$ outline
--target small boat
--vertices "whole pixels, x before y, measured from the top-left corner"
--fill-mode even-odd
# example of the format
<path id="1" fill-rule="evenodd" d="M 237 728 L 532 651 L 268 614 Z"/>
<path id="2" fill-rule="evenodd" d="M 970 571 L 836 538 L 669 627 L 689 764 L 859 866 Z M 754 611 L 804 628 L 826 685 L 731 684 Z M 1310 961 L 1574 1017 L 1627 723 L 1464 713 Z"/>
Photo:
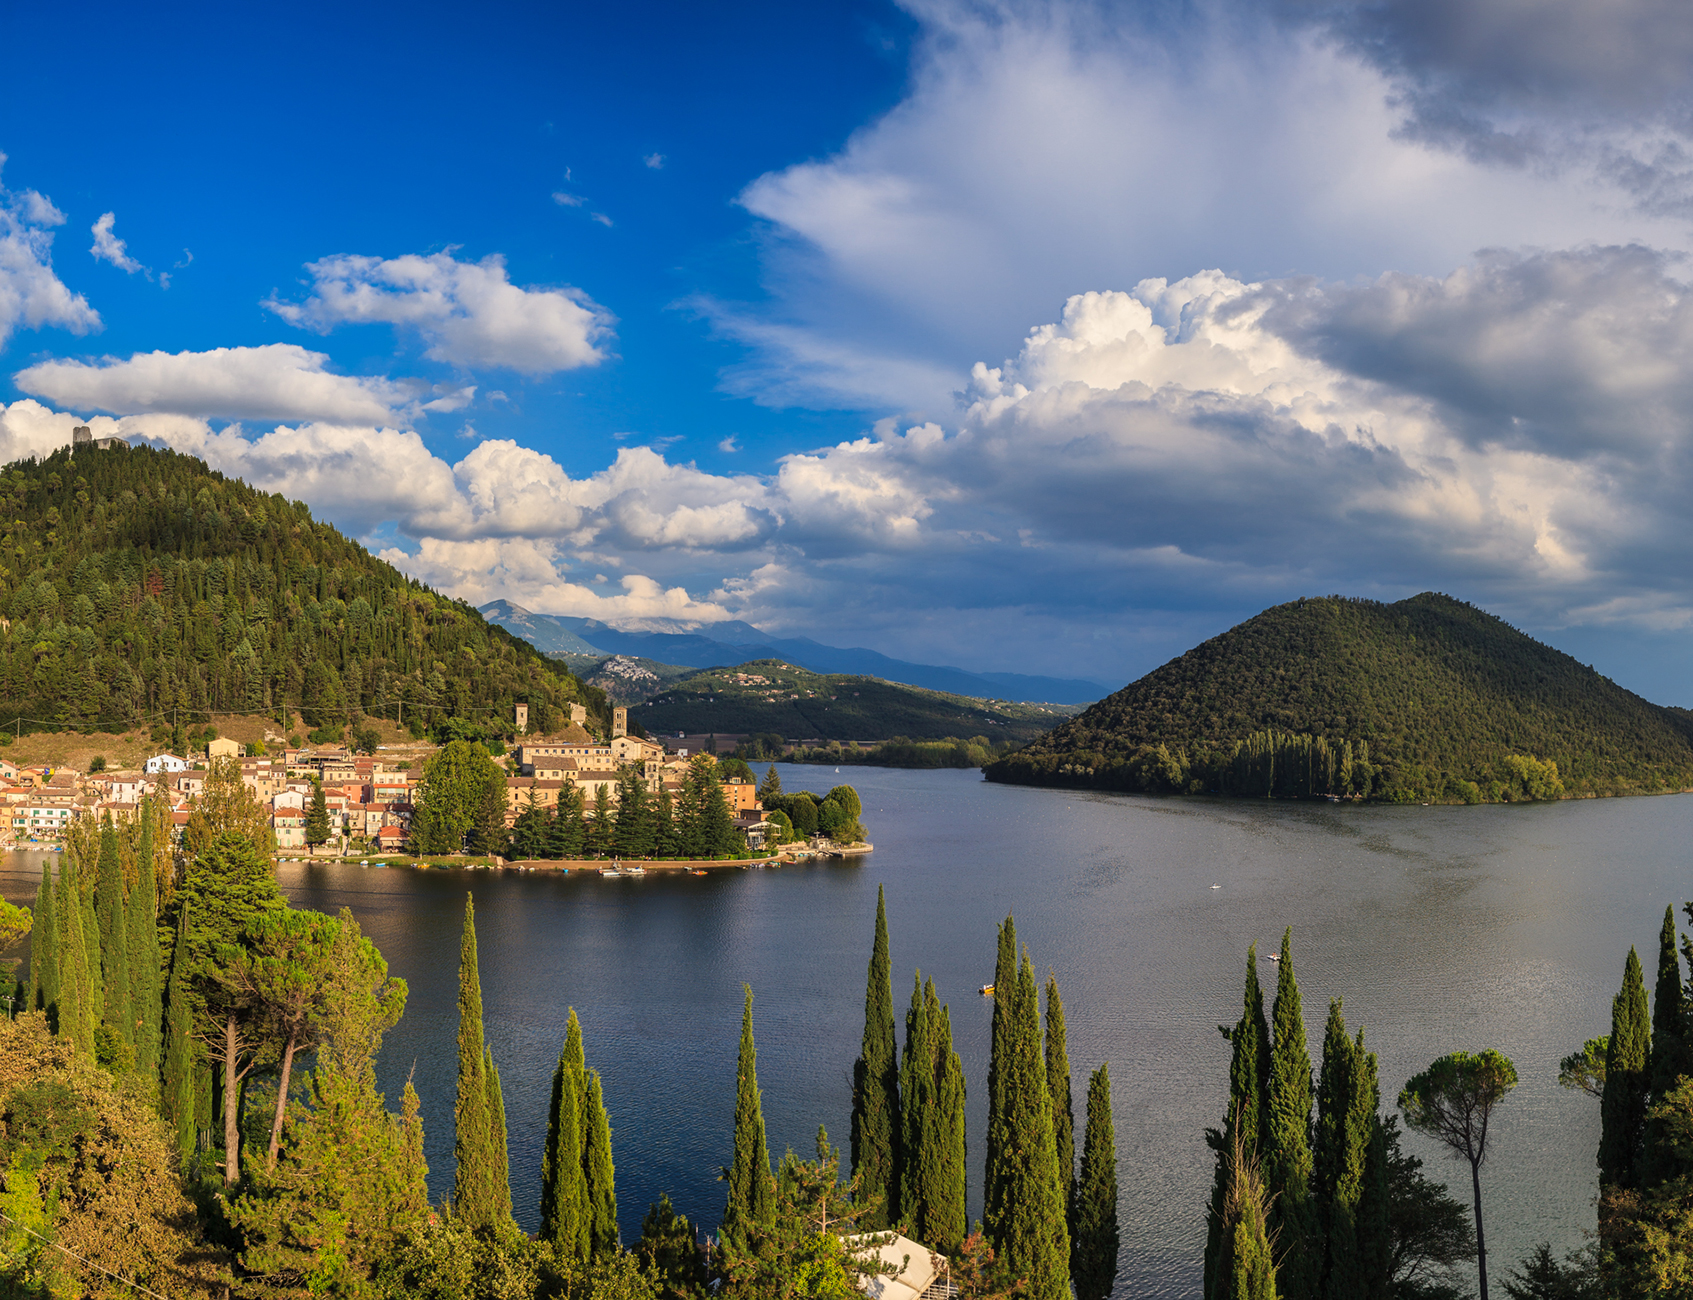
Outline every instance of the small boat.
<path id="1" fill-rule="evenodd" d="M 1270 961 L 1279 963 L 1280 957 L 1279 952 L 1272 952 L 1267 955 L 1267 959 Z"/>
<path id="2" fill-rule="evenodd" d="M 628 876 L 644 876 L 646 872 L 645 868 L 640 865 L 627 865 L 622 868 L 622 874 Z"/>
<path id="3" fill-rule="evenodd" d="M 996 987 L 991 983 L 980 987 L 979 994 L 982 996 L 993 996 Z"/>
<path id="4" fill-rule="evenodd" d="M 690 874 L 697 876 L 704 876 L 708 874 L 705 869 L 696 868 L 691 870 Z"/>
<path id="5" fill-rule="evenodd" d="M 615 877 L 620 877 L 625 874 L 624 870 L 615 864 L 602 869 L 600 873 L 602 878 Z"/>
<path id="6" fill-rule="evenodd" d="M 1215 890 L 1220 890 L 1222 887 L 1222 885 L 1213 883 L 1210 887 L 1210 889 Z"/>

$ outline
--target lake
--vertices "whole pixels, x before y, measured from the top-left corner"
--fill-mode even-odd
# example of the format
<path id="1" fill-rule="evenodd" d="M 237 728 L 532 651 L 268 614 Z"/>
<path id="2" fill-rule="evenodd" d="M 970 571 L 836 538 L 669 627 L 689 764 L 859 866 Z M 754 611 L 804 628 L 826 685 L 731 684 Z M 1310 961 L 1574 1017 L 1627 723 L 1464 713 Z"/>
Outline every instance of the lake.
<path id="1" fill-rule="evenodd" d="M 1215 1027 L 1238 1019 L 1246 945 L 1272 950 L 1290 924 L 1313 1060 L 1318 1059 L 1328 999 L 1343 996 L 1349 1028 L 1365 1026 L 1389 1107 L 1405 1079 L 1448 1050 L 1495 1047 L 1515 1059 L 1522 1081 L 1498 1112 L 1483 1178 L 1491 1262 L 1499 1274 L 1541 1238 L 1571 1249 L 1593 1221 L 1598 1103 L 1556 1084 L 1558 1060 L 1608 1025 L 1630 943 L 1651 973 L 1664 905 L 1692 897 L 1693 798 L 1671 797 L 1480 808 L 1370 807 L 1099 795 L 986 785 L 975 772 L 781 766 L 786 789 L 855 785 L 876 853 L 847 863 L 645 879 L 283 864 L 279 881 L 295 904 L 330 911 L 349 905 L 411 991 L 408 1015 L 387 1038 L 380 1069 L 392 1103 L 410 1073 L 421 1095 L 435 1199 L 451 1189 L 458 944 L 465 892 L 475 896 L 487 1033 L 504 1082 L 518 1221 L 534 1230 L 547 1096 L 569 1006 L 575 1006 L 612 1116 L 622 1232 L 632 1242 L 648 1203 L 664 1191 L 698 1225 L 714 1227 L 724 1199 L 716 1168 L 729 1159 L 742 981 L 754 987 L 759 1076 L 773 1157 L 789 1146 L 809 1158 L 819 1122 L 845 1148 L 877 887 L 886 887 L 900 1024 L 915 968 L 936 979 L 967 1075 L 972 1217 L 979 1214 L 991 1002 L 975 991 L 994 977 L 995 925 L 1011 911 L 1040 976 L 1055 971 L 1064 997 L 1080 1127 L 1087 1072 L 1110 1060 L 1121 1188 L 1122 1255 L 1117 1295 L 1197 1296 L 1212 1164 L 1202 1133 L 1223 1115 L 1229 1048 Z M 1414 1135 L 1405 1140 L 1467 1205 L 1469 1172 Z M 39 872 L 39 856 L 15 854 L 0 871 L 6 897 L 27 902 Z"/>

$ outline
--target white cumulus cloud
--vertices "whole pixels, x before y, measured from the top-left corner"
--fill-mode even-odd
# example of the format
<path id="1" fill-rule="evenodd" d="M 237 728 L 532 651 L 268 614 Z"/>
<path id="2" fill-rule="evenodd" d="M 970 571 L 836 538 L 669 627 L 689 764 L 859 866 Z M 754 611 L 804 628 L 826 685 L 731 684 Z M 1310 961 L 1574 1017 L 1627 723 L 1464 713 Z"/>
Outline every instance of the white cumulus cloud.
<path id="1" fill-rule="evenodd" d="M 449 389 L 435 394 L 422 382 L 336 375 L 327 370 L 328 356 L 291 344 L 271 344 L 255 347 L 220 348 L 202 352 L 138 353 L 126 359 L 108 357 L 95 362 L 60 360 L 41 362 L 18 373 L 13 380 L 21 390 L 74 409 L 107 411 L 119 414 L 170 413 L 196 417 L 265 420 L 320 420 L 348 423 L 376 423 L 427 410 L 451 411 L 462 408 L 474 394 L 474 388 Z"/>
<path id="2" fill-rule="evenodd" d="M 0 347 L 21 327 L 36 329 L 54 325 L 78 334 L 101 329 L 101 319 L 82 294 L 73 293 L 57 276 L 50 265 L 53 228 L 64 223 L 66 217 L 44 196 L 32 189 L 13 193 L 0 184 Z M 5 165 L 5 155 L 0 152 L 0 169 Z"/>
<path id="3" fill-rule="evenodd" d="M 292 324 L 324 333 L 342 324 L 385 322 L 418 332 L 426 342 L 428 358 L 468 368 L 504 368 L 536 376 L 598 364 L 607 357 L 602 345 L 610 338 L 613 318 L 584 294 L 573 288 L 524 288 L 510 282 L 503 259 L 495 255 L 478 262 L 462 262 L 445 252 L 428 256 L 408 255 L 391 259 L 350 255 L 335 256 L 307 265 L 312 277 L 311 296 L 297 304 L 272 296 L 264 305 Z"/>

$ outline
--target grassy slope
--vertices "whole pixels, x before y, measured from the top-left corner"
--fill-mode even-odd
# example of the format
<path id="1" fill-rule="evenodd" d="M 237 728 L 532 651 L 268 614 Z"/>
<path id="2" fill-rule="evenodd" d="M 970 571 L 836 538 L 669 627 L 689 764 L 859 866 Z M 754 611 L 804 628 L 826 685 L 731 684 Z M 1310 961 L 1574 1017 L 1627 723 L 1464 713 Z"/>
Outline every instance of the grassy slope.
<path id="1" fill-rule="evenodd" d="M 1693 786 L 1693 720 L 1687 712 L 1650 704 L 1564 654 L 1531 639 L 1491 615 L 1445 596 L 1428 593 L 1395 604 L 1333 598 L 1301 601 L 1272 608 L 1166 664 L 1036 741 L 989 776 L 1037 780 L 1068 755 L 1100 754 L 1109 765 L 1160 743 L 1196 758 L 1267 729 L 1368 742 L 1373 760 L 1391 769 L 1445 771 L 1470 780 L 1511 752 L 1554 760 L 1572 792 L 1617 792 Z"/>
<path id="2" fill-rule="evenodd" d="M 984 735 L 992 739 L 1028 740 L 1074 712 L 1071 708 L 982 701 L 858 676 L 813 673 L 778 660 L 760 660 L 729 668 L 712 668 L 678 682 L 629 714 L 651 733 L 680 732 L 776 733 L 790 739 L 874 740 L 900 736 L 921 740 Z"/>

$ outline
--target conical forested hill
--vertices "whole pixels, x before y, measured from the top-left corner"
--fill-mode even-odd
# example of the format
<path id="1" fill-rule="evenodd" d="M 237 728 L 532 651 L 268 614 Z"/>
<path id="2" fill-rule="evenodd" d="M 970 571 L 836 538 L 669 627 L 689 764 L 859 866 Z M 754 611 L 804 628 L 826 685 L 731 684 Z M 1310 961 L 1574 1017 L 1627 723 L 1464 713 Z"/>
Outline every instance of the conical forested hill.
<path id="1" fill-rule="evenodd" d="M 1427 593 L 1394 604 L 1330 597 L 1276 606 L 1166 664 L 986 769 L 989 780 L 1126 789 L 1303 796 L 1342 795 L 1396 799 L 1503 799 L 1646 792 L 1693 787 L 1693 716 L 1651 704 L 1562 653 L 1539 643 L 1479 609 L 1439 594 Z"/>
<path id="2" fill-rule="evenodd" d="M 226 478 L 196 458 L 145 448 L 83 448 L 0 469 L 0 727 L 120 730 L 162 718 L 195 721 L 215 712 L 280 714 L 284 707 L 301 711 L 311 726 L 336 726 L 366 713 L 420 726 L 447 717 L 494 725 L 509 719 L 514 702 L 529 703 L 531 727 L 550 731 L 568 720 L 561 706 L 582 701 L 595 715 L 606 712 L 605 697 L 463 603 L 416 583 L 295 503 Z"/>

